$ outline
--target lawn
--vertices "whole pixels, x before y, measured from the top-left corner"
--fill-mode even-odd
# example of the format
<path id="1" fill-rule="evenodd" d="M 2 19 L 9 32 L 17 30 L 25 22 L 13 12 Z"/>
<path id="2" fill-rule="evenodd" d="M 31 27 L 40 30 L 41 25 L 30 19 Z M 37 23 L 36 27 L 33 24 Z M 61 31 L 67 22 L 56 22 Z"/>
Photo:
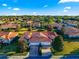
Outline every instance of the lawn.
<path id="1" fill-rule="evenodd" d="M 27 28 L 23 28 L 19 29 L 18 33 L 20 37 L 27 31 Z"/>
<path id="2" fill-rule="evenodd" d="M 75 51 L 73 54 L 75 53 L 79 54 L 79 53 L 76 53 L 79 52 L 79 42 L 73 42 L 75 41 L 67 42 L 69 41 L 64 41 L 64 50 L 63 51 L 54 53 L 54 55 L 59 55 L 57 56 L 61 55 L 65 55 L 70 54 L 74 51 Z M 78 51 L 76 51 L 76 50 L 77 50 Z"/>

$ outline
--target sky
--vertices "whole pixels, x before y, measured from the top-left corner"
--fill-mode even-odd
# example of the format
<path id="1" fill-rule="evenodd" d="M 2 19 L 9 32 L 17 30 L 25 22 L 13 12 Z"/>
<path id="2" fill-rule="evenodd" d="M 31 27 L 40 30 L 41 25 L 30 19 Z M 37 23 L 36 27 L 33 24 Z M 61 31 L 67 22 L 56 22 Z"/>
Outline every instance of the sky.
<path id="1" fill-rule="evenodd" d="M 79 15 L 79 0 L 0 0 L 0 15 Z"/>

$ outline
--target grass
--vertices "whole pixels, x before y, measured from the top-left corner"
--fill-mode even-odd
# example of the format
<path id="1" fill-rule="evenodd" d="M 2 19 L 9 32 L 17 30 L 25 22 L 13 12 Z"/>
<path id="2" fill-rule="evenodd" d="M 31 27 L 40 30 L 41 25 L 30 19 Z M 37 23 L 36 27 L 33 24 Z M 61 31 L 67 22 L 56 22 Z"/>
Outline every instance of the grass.
<path id="1" fill-rule="evenodd" d="M 18 32 L 18 33 L 20 37 L 26 32 L 27 28 L 21 28 Z"/>
<path id="2" fill-rule="evenodd" d="M 26 28 L 22 28 L 18 31 L 26 31 L 28 29 Z"/>
<path id="3" fill-rule="evenodd" d="M 54 55 L 62 55 L 71 54 L 71 52 L 76 50 L 79 49 L 79 42 L 71 42 L 65 41 L 64 44 L 64 50 L 63 51 L 54 53 Z M 77 50 L 77 52 L 78 52 L 78 51 Z"/>

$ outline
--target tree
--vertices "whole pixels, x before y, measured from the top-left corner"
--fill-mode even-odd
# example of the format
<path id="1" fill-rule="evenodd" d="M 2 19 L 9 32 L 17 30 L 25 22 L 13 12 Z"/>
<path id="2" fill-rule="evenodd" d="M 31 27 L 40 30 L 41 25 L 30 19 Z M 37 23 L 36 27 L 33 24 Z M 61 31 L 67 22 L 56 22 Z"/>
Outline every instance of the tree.
<path id="1" fill-rule="evenodd" d="M 63 49 L 63 45 L 64 47 L 63 42 L 63 38 L 61 36 L 57 36 L 52 43 L 53 47 L 54 50 L 57 51 L 62 51 Z"/>
<path id="2" fill-rule="evenodd" d="M 51 31 L 52 30 L 52 26 L 51 25 L 47 25 L 46 29 L 47 27 L 47 31 Z"/>
<path id="3" fill-rule="evenodd" d="M 47 25 L 49 22 L 49 17 L 48 16 L 44 16 L 44 21 Z"/>
<path id="4" fill-rule="evenodd" d="M 43 28 L 45 26 L 44 22 L 44 18 L 45 17 L 41 16 L 40 17 L 41 28 Z"/>
<path id="5" fill-rule="evenodd" d="M 48 20 L 49 24 L 54 24 L 54 18 L 55 17 L 51 16 L 50 17 Z"/>
<path id="6" fill-rule="evenodd" d="M 29 51 L 29 42 L 28 41 L 29 39 L 24 38 L 23 40 L 19 40 L 18 45 L 20 46 L 18 47 L 20 51 L 21 52 Z"/>

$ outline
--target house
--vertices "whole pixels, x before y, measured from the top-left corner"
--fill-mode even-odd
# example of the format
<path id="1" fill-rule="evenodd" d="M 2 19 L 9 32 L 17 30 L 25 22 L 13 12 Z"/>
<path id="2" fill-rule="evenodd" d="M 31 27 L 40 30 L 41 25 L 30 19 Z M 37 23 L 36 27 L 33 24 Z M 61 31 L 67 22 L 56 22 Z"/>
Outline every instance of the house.
<path id="1" fill-rule="evenodd" d="M 40 21 L 37 21 L 27 20 L 26 24 L 27 23 L 26 25 L 29 26 L 31 26 L 35 28 L 37 28 L 41 27 L 41 25 Z"/>
<path id="2" fill-rule="evenodd" d="M 41 28 L 41 24 L 40 21 L 34 21 L 33 23 L 33 27 L 39 28 L 40 26 Z"/>
<path id="3" fill-rule="evenodd" d="M 53 25 L 53 27 L 55 27 L 59 30 L 63 29 L 62 28 L 62 24 L 60 23 L 56 23 L 56 21 Z"/>
<path id="4" fill-rule="evenodd" d="M 37 32 L 37 31 L 30 32 L 28 31 L 24 33 L 24 35 L 19 39 L 19 42 L 22 42 L 23 43 L 25 41 L 29 42 L 29 47 L 30 47 L 30 50 L 33 50 L 33 48 L 36 48 L 36 47 L 39 48 L 40 47 L 39 45 L 41 44 L 41 50 L 42 50 L 42 54 L 44 54 L 44 57 L 47 54 L 47 55 L 50 55 L 51 53 L 50 51 L 52 50 L 50 49 L 51 48 L 51 42 L 52 42 L 56 36 L 59 36 L 55 32 Z M 36 50 L 34 50 L 36 52 Z M 45 49 L 45 52 L 44 49 Z M 46 52 L 47 49 L 47 52 Z M 29 52 L 32 53 L 32 52 Z M 33 53 L 32 56 L 33 56 Z M 34 46 L 34 47 L 33 47 Z M 31 49 L 32 48 L 32 49 Z M 37 49 L 38 50 L 38 49 Z M 50 52 L 50 53 L 49 53 Z M 47 54 L 48 53 L 48 54 Z"/>
<path id="5" fill-rule="evenodd" d="M 5 43 L 6 43 L 10 44 L 12 40 L 18 36 L 18 33 L 16 32 L 0 32 L 0 42 Z"/>
<path id="6" fill-rule="evenodd" d="M 52 42 L 52 38 L 53 39 L 58 35 L 54 32 L 35 32 L 35 31 L 31 33 L 28 31 L 25 33 L 24 34 L 19 40 L 26 40 L 24 39 L 29 40 L 30 45 L 34 44 L 32 45 L 38 45 L 40 43 L 44 45 L 46 44 L 43 43 L 47 43 L 46 46 L 48 43 L 48 45 Z"/>
<path id="7" fill-rule="evenodd" d="M 61 23 L 67 27 L 77 27 L 77 21 L 75 20 L 65 20 Z"/>
<path id="8" fill-rule="evenodd" d="M 3 29 L 7 29 L 11 28 L 12 29 L 16 29 L 18 26 L 18 24 L 12 23 L 5 23 L 0 25 L 1 27 L 0 28 Z"/>
<path id="9" fill-rule="evenodd" d="M 31 20 L 27 20 L 27 24 L 25 25 L 30 26 L 34 25 L 33 24 L 33 21 Z"/>
<path id="10" fill-rule="evenodd" d="M 79 38 L 79 29 L 78 28 L 70 27 L 66 27 L 64 30 L 64 34 L 68 36 L 70 38 Z"/>

